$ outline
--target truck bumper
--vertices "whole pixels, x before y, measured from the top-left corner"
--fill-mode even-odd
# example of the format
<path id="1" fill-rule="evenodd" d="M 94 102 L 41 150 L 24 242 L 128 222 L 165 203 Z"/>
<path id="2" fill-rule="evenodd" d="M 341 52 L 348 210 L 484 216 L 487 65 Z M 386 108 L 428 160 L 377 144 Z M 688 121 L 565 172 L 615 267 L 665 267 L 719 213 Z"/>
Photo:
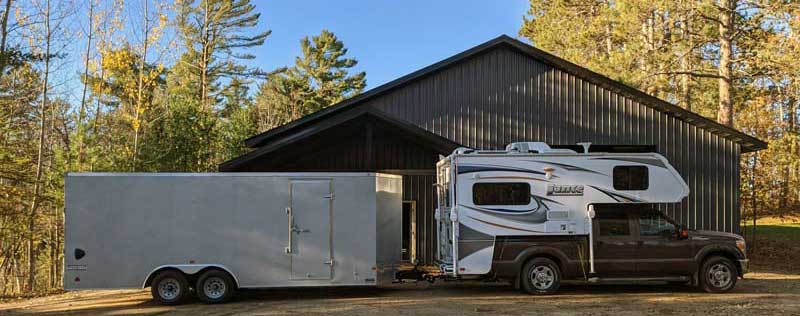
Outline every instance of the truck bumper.
<path id="1" fill-rule="evenodd" d="M 739 265 L 740 269 L 739 270 L 740 276 L 743 276 L 744 274 L 749 272 L 749 259 L 739 259 Z"/>

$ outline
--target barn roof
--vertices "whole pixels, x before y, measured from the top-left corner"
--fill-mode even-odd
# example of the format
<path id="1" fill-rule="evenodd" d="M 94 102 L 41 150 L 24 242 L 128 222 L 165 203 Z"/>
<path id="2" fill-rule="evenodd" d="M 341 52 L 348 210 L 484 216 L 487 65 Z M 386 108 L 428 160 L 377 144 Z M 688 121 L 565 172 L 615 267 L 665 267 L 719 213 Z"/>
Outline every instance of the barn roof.
<path id="1" fill-rule="evenodd" d="M 246 139 L 245 143 L 248 147 L 257 148 L 264 146 L 275 139 L 300 128 L 314 124 L 361 104 L 368 100 L 387 93 L 393 90 L 447 68 L 462 61 L 494 49 L 509 48 L 515 50 L 540 62 L 574 75 L 586 81 L 626 96 L 640 103 L 651 107 L 659 111 L 732 140 L 739 144 L 744 152 L 752 152 L 767 148 L 767 143 L 761 140 L 730 127 L 726 126 L 670 103 L 580 66 L 536 48 L 506 35 L 502 35 L 484 43 L 365 92 L 334 105 L 278 127 L 272 129 Z"/>

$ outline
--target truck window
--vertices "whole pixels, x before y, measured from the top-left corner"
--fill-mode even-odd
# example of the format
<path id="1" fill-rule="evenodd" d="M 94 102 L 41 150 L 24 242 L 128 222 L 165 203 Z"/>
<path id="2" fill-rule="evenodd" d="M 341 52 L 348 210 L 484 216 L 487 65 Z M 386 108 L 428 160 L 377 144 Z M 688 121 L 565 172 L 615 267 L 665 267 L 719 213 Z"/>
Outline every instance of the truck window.
<path id="1" fill-rule="evenodd" d="M 531 200 L 530 189 L 529 183 L 518 182 L 516 183 L 475 183 L 472 188 L 473 202 L 476 205 L 529 205 Z"/>
<path id="2" fill-rule="evenodd" d="M 639 218 L 639 224 L 640 236 L 667 236 L 675 233 L 676 229 L 675 225 L 671 223 L 654 211 L 640 213 Z"/>
<path id="3" fill-rule="evenodd" d="M 613 186 L 615 190 L 647 190 L 649 185 L 649 174 L 647 166 L 615 166 L 613 169 Z"/>
<path id="4" fill-rule="evenodd" d="M 628 216 L 625 211 L 606 211 L 598 214 L 598 225 L 599 235 L 612 237 L 621 236 L 630 236 L 630 226 Z"/>

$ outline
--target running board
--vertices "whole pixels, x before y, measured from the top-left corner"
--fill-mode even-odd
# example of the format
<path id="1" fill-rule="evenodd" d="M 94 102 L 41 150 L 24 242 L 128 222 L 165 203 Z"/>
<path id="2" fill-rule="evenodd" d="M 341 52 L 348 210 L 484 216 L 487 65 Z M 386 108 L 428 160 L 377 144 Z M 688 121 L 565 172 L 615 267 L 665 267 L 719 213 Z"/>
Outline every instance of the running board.
<path id="1" fill-rule="evenodd" d="M 589 277 L 586 282 L 593 283 L 627 283 L 650 282 L 689 282 L 691 277 L 685 276 L 679 276 L 677 277 Z"/>

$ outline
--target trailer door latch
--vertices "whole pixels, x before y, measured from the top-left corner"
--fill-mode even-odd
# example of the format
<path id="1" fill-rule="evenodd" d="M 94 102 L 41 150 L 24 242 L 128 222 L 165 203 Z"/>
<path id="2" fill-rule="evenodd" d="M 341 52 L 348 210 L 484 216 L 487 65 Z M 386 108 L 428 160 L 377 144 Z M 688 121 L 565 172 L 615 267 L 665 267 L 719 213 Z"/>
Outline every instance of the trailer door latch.
<path id="1" fill-rule="evenodd" d="M 327 261 L 322 262 L 324 263 L 324 264 L 333 266 L 334 264 L 334 260 L 329 260 Z"/>
<path id="2" fill-rule="evenodd" d="M 332 192 L 331 194 L 325 195 L 324 198 L 332 200 L 334 200 L 335 196 Z"/>

